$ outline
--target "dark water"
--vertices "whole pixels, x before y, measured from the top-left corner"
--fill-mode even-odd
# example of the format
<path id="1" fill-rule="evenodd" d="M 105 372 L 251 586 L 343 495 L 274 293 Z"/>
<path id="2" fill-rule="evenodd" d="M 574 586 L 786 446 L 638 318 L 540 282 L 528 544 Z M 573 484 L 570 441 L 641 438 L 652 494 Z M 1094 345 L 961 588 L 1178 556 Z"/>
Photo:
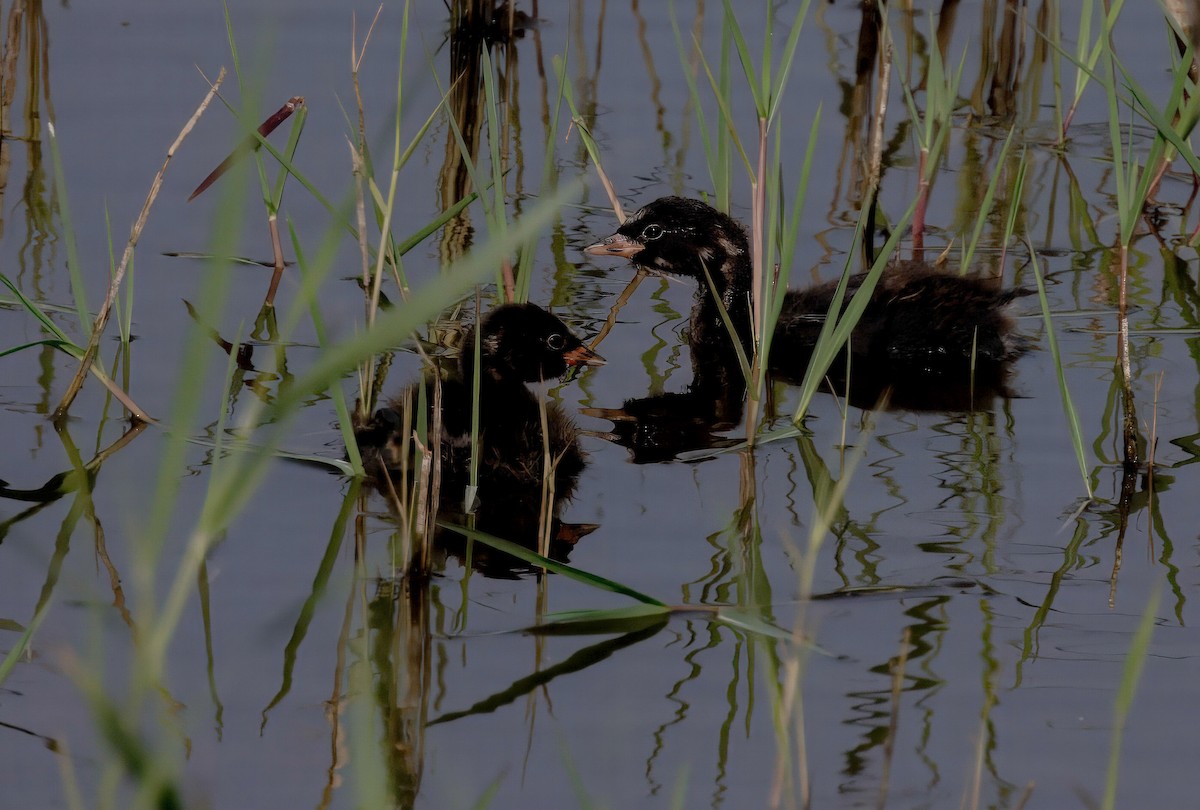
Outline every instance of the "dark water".
<path id="1" fill-rule="evenodd" d="M 1157 435 L 1154 477 L 1123 475 L 1120 387 L 1113 382 L 1116 351 L 1115 192 L 1104 96 L 1087 89 L 1066 151 L 1056 152 L 1051 71 L 1033 66 L 1039 3 L 1027 8 L 1016 91 L 996 90 L 1002 15 L 992 4 L 963 3 L 948 35 L 951 63 L 967 51 L 954 130 L 932 192 L 927 243 L 936 251 L 969 229 L 1009 128 L 1030 156 L 1019 228 L 1038 253 L 1096 500 L 1076 515 L 1086 496 L 1037 299 L 1016 303 L 1018 329 L 1038 342 L 1010 380 L 1016 395 L 975 413 L 887 411 L 864 433 L 864 412 L 820 393 L 806 422 L 812 434 L 694 463 L 631 464 L 626 448 L 585 436 L 591 460 L 563 520 L 597 526 L 571 550 L 569 562 L 675 604 L 758 606 L 780 628 L 804 627 L 815 646 L 800 649 L 689 613 L 637 632 L 542 637 L 516 633 L 550 611 L 626 606 L 627 600 L 560 577 L 484 577 L 450 556 L 420 599 L 394 594 L 391 520 L 378 496 L 338 520 L 351 485 L 321 469 L 278 460 L 206 557 L 169 644 L 161 686 L 127 716 L 179 777 L 189 806 L 362 806 L 361 787 L 379 778 L 393 802 L 433 808 L 472 806 L 495 784 L 489 806 L 759 807 L 770 802 L 784 734 L 804 736 L 783 770 L 811 785 L 812 807 L 876 806 L 886 779 L 889 807 L 1019 806 L 1052 808 L 1092 806 L 1104 792 L 1125 658 L 1146 610 L 1156 623 L 1121 744 L 1117 807 L 1183 807 L 1199 785 L 1186 766 L 1200 753 L 1185 721 L 1200 694 L 1190 595 L 1197 583 L 1197 272 L 1188 174 L 1178 160 L 1159 193 L 1165 224 L 1134 238 L 1130 280 L 1133 388 L 1140 438 Z M 0 650 L 8 653 L 42 604 L 45 617 L 0 691 L 0 775 L 5 807 L 66 807 L 74 783 L 86 806 L 124 805 L 130 794 L 83 687 L 98 684 L 122 708 L 146 628 L 157 617 L 215 479 L 210 447 L 190 445 L 161 560 L 151 561 L 145 543 L 167 438 L 153 426 L 103 462 L 87 500 L 0 501 Z M 71 307 L 67 247 L 46 125 L 52 104 L 74 232 L 93 311 L 107 281 L 106 209 L 118 252 L 165 150 L 208 87 L 200 77 L 231 63 L 221 7 L 112 4 L 25 9 L 45 24 L 45 72 L 31 90 L 29 42 L 21 45 L 3 202 L 2 271 L 38 303 Z M 540 27 L 497 54 L 511 87 L 513 208 L 528 208 L 542 186 L 545 108 L 557 98 L 551 58 L 566 53 L 567 70 L 627 210 L 670 192 L 696 197 L 712 187 L 666 4 L 540 4 Z M 162 254 L 211 250 L 217 230 L 239 229 L 238 253 L 270 259 L 256 179 L 226 181 L 189 205 L 186 196 L 240 137 L 230 114 L 214 105 L 176 156 L 137 252 L 129 391 L 153 415 L 173 413 L 189 319 L 180 299 L 198 297 L 208 264 Z M 811 122 L 822 111 L 792 283 L 837 277 L 852 243 L 863 123 L 851 116 L 858 4 L 815 4 L 809 14 L 779 120 L 786 188 L 795 187 Z M 349 67 L 353 10 L 361 39 L 374 7 L 254 3 L 231 11 L 256 121 L 292 95 L 304 95 L 310 112 L 295 162 L 335 205 L 350 198 L 346 111 L 355 110 Z M 47 419 L 75 368 L 62 354 L 36 348 L 0 358 L 0 428 L 8 449 L 0 476 L 12 490 L 34 489 L 116 441 L 126 427 L 90 380 L 61 435 Z M 619 407 L 627 398 L 683 390 L 692 376 L 684 336 L 694 285 L 651 277 L 633 295 L 601 348 L 609 363 L 551 392 L 566 409 Z M 554 154 L 559 181 L 583 177 L 582 205 L 566 207 L 539 245 L 531 296 L 591 337 L 633 272 L 579 250 L 616 226 L 595 173 L 564 115 Z M 880 205 L 897 220 L 916 193 L 916 147 L 898 83 L 925 65 L 930 26 L 923 9 L 891 20 L 898 49 L 885 136 L 892 140 Z M 197 438 L 214 432 L 224 404 L 234 421 L 321 356 L 307 317 L 284 350 L 256 348 L 256 371 L 231 395 L 213 375 L 198 396 Z M 402 137 L 411 138 L 439 101 L 449 71 L 444 4 L 415 2 L 403 84 Z M 359 73 L 376 161 L 390 154 L 402 12 L 385 8 Z M 1170 84 L 1166 29 L 1158 9 L 1130 5 L 1122 15 L 1117 46 L 1134 78 L 1161 104 Z M 439 212 L 438 176 L 451 130 L 439 119 L 403 171 L 397 232 L 407 234 Z M 362 319 L 355 246 L 347 236 L 320 303 L 333 336 L 350 336 Z M 286 449 L 338 458 L 342 450 L 332 402 L 315 397 L 288 428 Z M 999 256 L 1008 196 L 1002 191 L 975 264 L 1014 285 L 1034 283 L 1023 245 Z M 218 329 L 228 337 L 249 331 L 270 271 L 238 269 Z M 330 214 L 297 185 L 283 204 L 307 254 L 317 252 Z M 849 476 L 844 506 L 809 560 L 815 487 Z M 720 54 L 721 7 L 675 4 L 685 41 L 694 27 L 714 65 Z M 452 240 L 439 233 L 404 259 L 414 286 L 435 277 Z M 32 317 L 7 304 L 0 311 L 0 347 L 39 339 Z M 889 759 L 892 669 L 907 632 L 907 662 Z M 732 213 L 747 220 L 751 192 L 735 157 Z M 772 696 L 799 661 L 799 702 L 782 710 Z M 389 389 L 417 375 L 416 356 L 397 354 Z M 738 7 L 752 48 L 763 41 L 761 13 Z M 279 295 L 281 313 L 297 298 L 299 281 L 289 272 Z M 749 139 L 751 100 L 740 92 L 733 107 Z M 784 3 L 776 20 L 779 48 L 796 10 Z M 796 389 L 779 387 L 777 412 L 794 408 Z M 813 600 L 801 600 L 803 566 L 811 561 Z M 238 196 L 247 204 L 231 224 L 219 215 Z M 609 423 L 579 415 L 580 428 L 601 434 Z M 1144 155 L 1151 133 L 1137 126 L 1132 147 Z M 210 375 L 228 361 L 210 344 Z M 699 71 L 708 122 L 717 115 Z M 109 367 L 117 343 L 105 340 L 101 363 Z M 78 337 L 69 309 L 55 320 Z"/>

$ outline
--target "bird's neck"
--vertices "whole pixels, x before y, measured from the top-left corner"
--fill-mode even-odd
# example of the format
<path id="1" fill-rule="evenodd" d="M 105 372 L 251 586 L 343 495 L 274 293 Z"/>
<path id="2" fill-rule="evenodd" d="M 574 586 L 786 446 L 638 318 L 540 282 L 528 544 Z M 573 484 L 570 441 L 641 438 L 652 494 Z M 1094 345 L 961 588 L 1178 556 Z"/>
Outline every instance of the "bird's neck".
<path id="1" fill-rule="evenodd" d="M 730 249 L 713 252 L 706 256 L 696 257 L 696 272 L 699 282 L 697 297 L 699 306 L 704 310 L 710 310 L 719 319 L 719 312 L 713 303 L 713 291 L 724 307 L 736 327 L 740 330 L 744 326 L 748 328 L 752 311 L 752 269 L 745 234 L 738 234 L 738 238 L 726 240 Z"/>

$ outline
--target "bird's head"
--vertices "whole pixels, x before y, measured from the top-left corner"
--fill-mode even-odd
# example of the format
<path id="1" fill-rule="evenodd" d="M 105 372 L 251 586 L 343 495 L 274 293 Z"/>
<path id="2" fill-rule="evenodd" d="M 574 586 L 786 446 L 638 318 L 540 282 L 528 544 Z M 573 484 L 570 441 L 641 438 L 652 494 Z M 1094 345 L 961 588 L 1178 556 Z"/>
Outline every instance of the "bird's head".
<path id="1" fill-rule="evenodd" d="M 569 366 L 598 366 L 605 362 L 602 357 L 585 346 L 560 319 L 538 306 L 531 304 L 506 304 L 495 309 L 484 318 L 481 329 L 480 348 L 481 368 L 494 379 L 527 382 L 534 382 L 563 376 Z M 463 345 L 463 367 L 465 372 L 470 371 L 474 350 L 474 333 L 470 331 Z"/>
<path id="2" fill-rule="evenodd" d="M 678 275 L 704 279 L 706 268 L 721 287 L 723 281 L 742 284 L 747 281 L 741 277 L 749 268 L 748 244 L 745 232 L 735 220 L 700 201 L 678 197 L 664 197 L 649 203 L 624 222 L 613 235 L 583 249 L 586 254 L 600 256 L 618 256 L 631 259 L 638 266 Z"/>

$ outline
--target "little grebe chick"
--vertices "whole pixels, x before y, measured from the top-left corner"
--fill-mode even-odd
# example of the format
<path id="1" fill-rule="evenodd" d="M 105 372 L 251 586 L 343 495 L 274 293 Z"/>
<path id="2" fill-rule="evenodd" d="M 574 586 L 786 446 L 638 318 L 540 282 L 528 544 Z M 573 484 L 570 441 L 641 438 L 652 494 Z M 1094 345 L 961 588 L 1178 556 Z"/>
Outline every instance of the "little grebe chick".
<path id="1" fill-rule="evenodd" d="M 544 455 L 540 405 L 526 384 L 561 377 L 569 366 L 599 366 L 605 360 L 587 347 L 554 315 L 533 304 L 509 304 L 496 308 L 484 318 L 480 330 L 479 462 L 481 495 L 486 499 L 540 497 Z M 442 492 L 461 492 L 469 478 L 475 337 L 473 328 L 466 333 L 456 372 L 442 374 L 441 445 Z M 403 408 L 413 408 L 416 386 L 411 387 L 356 428 L 356 439 L 369 471 L 396 473 L 404 466 Z M 555 500 L 569 499 L 586 458 L 578 442 L 578 429 L 559 406 L 546 404 L 546 434 L 552 460 L 557 458 Z M 425 384 L 432 383 L 432 371 Z M 432 390 L 428 395 L 432 407 Z"/>
<path id="2" fill-rule="evenodd" d="M 872 368 L 927 374 L 954 374 L 971 368 L 969 363 L 1002 365 L 1027 350 L 1027 341 L 1013 333 L 1013 323 L 1003 309 L 1013 298 L 1030 292 L 1023 289 L 1005 291 L 978 277 L 950 275 L 920 262 L 898 262 L 884 270 L 851 337 L 851 353 Z M 584 249 L 587 254 L 626 257 L 641 267 L 699 279 L 698 306 L 692 317 L 692 329 L 705 333 L 724 330 L 712 298 L 705 270 L 743 340 L 748 340 L 752 309 L 752 268 L 746 231 L 732 218 L 697 200 L 666 196 L 648 204 L 622 224 L 615 234 Z M 773 340 L 770 368 L 786 377 L 804 373 L 797 363 L 806 363 L 836 293 L 836 281 L 786 293 Z M 848 279 L 847 301 L 868 276 L 863 272 Z"/>

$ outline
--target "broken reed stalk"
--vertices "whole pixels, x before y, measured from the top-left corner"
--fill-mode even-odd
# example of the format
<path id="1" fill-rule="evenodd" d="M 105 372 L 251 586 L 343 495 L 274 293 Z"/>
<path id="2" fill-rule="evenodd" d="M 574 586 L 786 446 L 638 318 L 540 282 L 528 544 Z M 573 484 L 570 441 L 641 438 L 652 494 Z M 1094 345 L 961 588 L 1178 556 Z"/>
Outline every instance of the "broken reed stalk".
<path id="1" fill-rule="evenodd" d="M 82 386 L 84 376 L 93 364 L 101 336 L 106 326 L 119 289 L 133 256 L 133 252 L 148 219 L 150 210 L 159 193 L 166 170 L 175 153 L 210 104 L 227 73 L 223 67 L 209 91 L 169 148 L 162 166 L 156 175 L 137 219 L 134 224 L 122 258 L 111 280 L 105 300 L 96 318 L 90 339 L 75 375 L 54 412 L 54 420 L 60 420 L 65 416 Z M 135 419 L 146 422 L 154 421 L 126 395 L 117 396 Z"/>
<path id="2" fill-rule="evenodd" d="M 200 183 L 188 198 L 188 203 L 206 190 L 230 169 L 243 154 L 255 151 L 262 145 L 258 137 L 249 135 Z M 276 111 L 261 123 L 257 129 L 258 135 L 265 138 L 304 104 L 304 97 L 296 96 L 291 98 Z M 223 68 L 221 76 L 225 75 Z"/>
<path id="3" fill-rule="evenodd" d="M 273 212 L 268 215 L 268 227 L 271 239 L 274 267 L 273 275 L 264 302 L 264 307 L 273 308 L 275 298 L 285 265 L 279 234 L 277 222 L 277 214 Z"/>

